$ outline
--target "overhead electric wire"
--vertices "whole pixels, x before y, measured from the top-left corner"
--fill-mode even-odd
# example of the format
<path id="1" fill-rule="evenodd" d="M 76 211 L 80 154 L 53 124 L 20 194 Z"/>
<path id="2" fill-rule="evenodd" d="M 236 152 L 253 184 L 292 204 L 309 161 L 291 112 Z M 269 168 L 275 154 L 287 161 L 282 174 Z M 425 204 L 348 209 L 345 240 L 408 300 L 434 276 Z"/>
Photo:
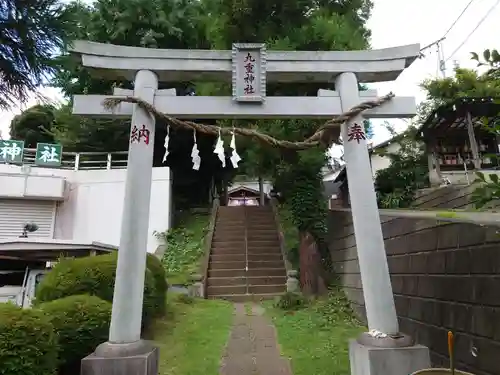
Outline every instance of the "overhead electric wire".
<path id="1" fill-rule="evenodd" d="M 440 70 L 444 78 L 445 74 L 445 64 L 443 47 L 442 43 L 450 32 L 455 26 L 471 5 L 475 0 L 470 0 L 468 3 L 443 35 L 443 36 L 434 42 L 420 49 L 420 58 L 424 57 L 423 51 L 435 45 L 437 46 L 437 59 L 438 57 L 436 76 Z"/>
<path id="2" fill-rule="evenodd" d="M 464 14 L 470 6 L 475 0 L 470 0 L 469 2 L 452 24 L 449 28 L 445 33 L 442 38 L 446 38 L 446 37 L 452 29 Z"/>
<path id="3" fill-rule="evenodd" d="M 497 0 L 496 2 L 488 11 L 478 23 L 475 27 L 467 36 L 462 42 L 453 52 L 445 61 L 446 62 L 452 58 L 463 46 L 475 32 L 482 24 L 486 19 L 500 3 L 500 0 Z"/>
<path id="4" fill-rule="evenodd" d="M 475 0 L 470 0 L 469 2 L 447 30 L 443 35 L 443 36 L 434 42 L 431 43 L 420 49 L 420 53 L 421 52 L 435 45 L 439 46 L 440 42 L 441 42 L 446 39 L 447 36 L 460 19 L 465 13 L 470 6 Z"/>

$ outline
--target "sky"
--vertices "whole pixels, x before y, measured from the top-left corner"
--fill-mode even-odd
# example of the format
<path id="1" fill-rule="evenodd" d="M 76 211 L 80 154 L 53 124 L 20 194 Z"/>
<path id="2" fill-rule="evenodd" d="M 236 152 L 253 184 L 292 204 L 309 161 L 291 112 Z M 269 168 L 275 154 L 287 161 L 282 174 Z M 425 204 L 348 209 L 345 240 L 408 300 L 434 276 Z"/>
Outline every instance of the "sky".
<path id="1" fill-rule="evenodd" d="M 374 0 L 374 7 L 368 26 L 372 32 L 371 46 L 375 49 L 418 43 L 423 47 L 441 38 L 471 0 Z M 470 58 L 470 51 L 481 52 L 488 48 L 499 48 L 498 39 L 500 32 L 500 4 L 495 8 L 470 37 L 468 36 L 493 6 L 500 2 L 500 0 L 473 0 L 468 9 L 448 34 L 442 44 L 446 65 L 446 74 L 450 77 L 455 62 L 463 67 L 474 68 L 475 64 Z M 425 94 L 418 86 L 425 79 L 439 76 L 436 46 L 425 50 L 425 57 L 417 60 L 408 68 L 401 75 L 396 81 L 369 85 L 370 88 L 379 90 L 379 95 L 383 95 L 391 91 L 400 96 L 415 96 L 418 102 L 425 100 Z M 4 139 L 8 138 L 10 120 L 24 108 L 16 108 L 10 111 L 0 111 L 0 131 Z M 374 136 L 372 140 L 375 145 L 389 139 L 390 135 L 383 125 L 381 121 L 374 121 Z M 59 91 L 53 88 L 42 88 L 41 93 L 52 100 L 57 101 L 63 100 Z M 391 121 L 398 131 L 405 130 L 405 121 Z M 36 104 L 36 100 L 32 99 L 23 107 L 26 108 Z"/>

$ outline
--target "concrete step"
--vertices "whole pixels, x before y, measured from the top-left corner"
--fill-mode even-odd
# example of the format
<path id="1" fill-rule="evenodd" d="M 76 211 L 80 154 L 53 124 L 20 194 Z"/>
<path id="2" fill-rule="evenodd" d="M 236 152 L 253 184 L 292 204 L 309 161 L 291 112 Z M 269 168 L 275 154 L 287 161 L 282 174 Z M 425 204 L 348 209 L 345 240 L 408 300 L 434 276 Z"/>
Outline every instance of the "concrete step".
<path id="1" fill-rule="evenodd" d="M 258 230 L 267 229 L 276 229 L 276 226 L 274 220 L 258 219 L 254 220 L 249 220 L 247 221 L 247 225 L 246 227 L 248 231 Z"/>
<path id="2" fill-rule="evenodd" d="M 222 261 L 216 262 L 210 261 L 209 264 L 208 269 L 210 270 L 229 269 L 236 270 L 241 269 L 245 269 L 246 265 L 245 261 Z M 253 267 L 256 268 L 258 267 Z"/>
<path id="3" fill-rule="evenodd" d="M 259 228 L 261 227 L 253 228 L 247 228 L 246 231 L 249 234 L 255 235 L 259 234 L 266 235 L 273 234 L 277 234 L 278 232 L 274 226 L 270 227 L 265 227 Z"/>
<path id="4" fill-rule="evenodd" d="M 233 247 L 229 247 L 221 246 L 213 247 L 211 251 L 211 255 L 215 255 L 234 254 L 245 254 L 245 247 L 246 246 L 242 245 L 241 246 Z"/>
<path id="5" fill-rule="evenodd" d="M 244 285 L 246 284 L 246 280 L 247 278 L 243 276 L 229 277 L 212 277 L 208 276 L 207 283 L 208 287 L 215 286 L 227 286 Z"/>
<path id="6" fill-rule="evenodd" d="M 213 239 L 212 243 L 212 247 L 217 248 L 237 248 L 243 246 L 244 248 L 246 244 L 244 238 L 241 239 L 223 240 L 218 239 L 218 240 Z"/>
<path id="7" fill-rule="evenodd" d="M 216 261 L 210 260 L 209 265 L 209 270 L 226 269 L 245 269 L 246 265 L 245 260 L 235 261 L 231 261 L 225 259 L 221 261 Z M 248 261 L 248 270 L 261 269 L 274 269 L 284 267 L 284 262 L 280 259 L 281 260 L 261 261 Z"/>
<path id="8" fill-rule="evenodd" d="M 239 277 L 209 277 L 207 281 L 208 281 L 208 286 L 221 286 L 244 285 L 281 285 L 279 284 L 286 285 L 286 276 L 257 276 L 247 277 L 241 276 Z"/>
<path id="9" fill-rule="evenodd" d="M 232 253 L 228 254 L 211 254 L 210 259 L 211 262 L 246 262 L 246 258 L 247 258 L 245 253 Z"/>
<path id="10" fill-rule="evenodd" d="M 242 294 L 238 295 L 224 295 L 212 296 L 208 296 L 209 299 L 221 299 L 233 302 L 243 302 L 252 301 L 257 302 L 265 300 L 273 299 L 279 296 L 281 294 Z"/>
<path id="11" fill-rule="evenodd" d="M 214 233 L 213 242 L 229 241 L 233 242 L 244 241 L 245 237 L 245 233 L 244 231 L 240 232 L 241 231 L 235 232 L 223 232 L 217 231 Z"/>
<path id="12" fill-rule="evenodd" d="M 279 245 L 274 245 L 276 246 L 257 247 L 253 246 L 248 246 L 247 250 L 249 255 L 250 254 L 274 254 L 276 253 L 281 254 L 281 250 Z"/>
<path id="13" fill-rule="evenodd" d="M 222 222 L 216 222 L 215 229 L 217 231 L 240 231 L 245 232 L 246 230 L 246 225 L 245 223 L 239 224 L 241 223 L 236 223 L 232 220 L 227 219 L 229 220 L 228 221 Z"/>
<path id="14" fill-rule="evenodd" d="M 234 218 L 238 219 L 242 221 L 246 218 L 246 216 L 244 212 L 237 212 L 231 213 L 225 212 L 221 212 L 217 215 L 217 219 L 223 219 Z"/>
<path id="15" fill-rule="evenodd" d="M 279 252 L 275 252 L 273 253 L 252 254 L 247 255 L 249 261 L 282 261 L 282 254 Z"/>
<path id="16" fill-rule="evenodd" d="M 216 230 L 221 227 L 226 228 L 231 228 L 236 229 L 240 228 L 245 229 L 246 224 L 245 220 L 237 219 L 238 218 L 233 218 L 227 217 L 229 218 L 218 218 L 216 222 L 215 223 L 215 228 Z"/>
<path id="17" fill-rule="evenodd" d="M 251 277 L 247 277 L 247 281 L 248 285 L 261 285 L 259 286 L 266 285 L 286 285 L 286 276 L 253 276 Z"/>
<path id="18" fill-rule="evenodd" d="M 233 242 L 244 241 L 245 237 L 245 231 L 216 231 L 213 237 L 213 241 L 219 242 L 224 241 L 231 241 Z M 269 231 L 256 233 L 248 232 L 247 235 L 247 241 L 253 243 L 253 242 L 272 241 L 279 242 L 278 232 L 274 231 Z"/>
<path id="19" fill-rule="evenodd" d="M 268 284 L 266 285 L 249 285 L 248 288 L 248 293 L 253 294 L 277 294 L 284 293 L 286 290 L 286 284 Z"/>
<path id="20" fill-rule="evenodd" d="M 247 255 L 243 252 L 232 252 L 223 254 L 219 253 L 212 253 L 210 257 L 210 261 L 217 262 L 246 262 L 247 258 L 249 262 L 256 262 L 263 261 L 267 262 L 271 261 L 282 262 L 282 254 L 278 252 L 268 254 L 264 253 L 260 254 L 249 254 Z"/>
<path id="21" fill-rule="evenodd" d="M 247 219 L 257 219 L 261 218 L 270 219 L 274 220 L 274 216 L 272 212 L 247 212 L 246 211 L 245 216 Z"/>
<path id="22" fill-rule="evenodd" d="M 231 295 L 246 294 L 247 292 L 247 288 L 246 283 L 242 285 L 220 286 L 209 286 L 207 289 L 207 294 L 208 296 L 219 295 Z"/>
<path id="23" fill-rule="evenodd" d="M 244 268 L 240 269 L 208 269 L 208 278 L 217 277 L 276 277 L 280 276 L 282 277 L 286 277 L 286 271 L 284 267 L 275 268 L 255 269 L 249 269 L 247 272 Z"/>
<path id="24" fill-rule="evenodd" d="M 262 241 L 275 241 L 279 242 L 278 232 L 274 231 L 268 231 L 270 232 L 255 233 L 251 233 L 251 232 L 247 233 L 247 242 Z"/>
<path id="25" fill-rule="evenodd" d="M 283 260 L 280 260 L 276 261 L 249 261 L 248 264 L 248 269 L 250 270 L 255 269 L 259 269 L 278 268 L 283 267 L 284 269 L 284 264 Z"/>
<path id="26" fill-rule="evenodd" d="M 249 285 L 243 284 L 241 285 L 215 286 L 209 286 L 207 289 L 207 295 L 210 296 L 231 295 L 258 294 L 275 294 L 284 293 L 286 290 L 286 284 L 280 284 L 272 285 L 274 284 L 262 285 Z"/>
<path id="27" fill-rule="evenodd" d="M 261 247 L 274 246 L 278 245 L 279 247 L 279 242 L 278 238 L 274 239 L 262 239 L 264 240 L 256 239 L 247 239 L 246 243 L 248 247 Z"/>
<path id="28" fill-rule="evenodd" d="M 230 223 L 224 223 L 217 225 L 216 223 L 215 232 L 220 231 L 221 233 L 230 232 L 230 233 L 239 231 L 243 232 L 252 233 L 261 233 L 272 232 L 277 233 L 277 231 L 274 224 L 270 225 L 260 225 L 260 224 L 249 227 L 242 225 L 230 225 Z"/>

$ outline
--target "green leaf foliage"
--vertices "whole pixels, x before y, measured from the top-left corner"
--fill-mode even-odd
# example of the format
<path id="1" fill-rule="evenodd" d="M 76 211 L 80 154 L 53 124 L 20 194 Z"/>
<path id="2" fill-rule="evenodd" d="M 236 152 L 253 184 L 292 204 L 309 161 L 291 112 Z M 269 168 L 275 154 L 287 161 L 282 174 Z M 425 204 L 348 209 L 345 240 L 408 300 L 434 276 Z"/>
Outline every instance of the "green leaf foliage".
<path id="1" fill-rule="evenodd" d="M 16 374 L 31 375 L 55 375 L 58 367 L 58 341 L 52 325 L 49 318 L 42 312 L 34 309 L 23 309 L 11 303 L 0 303 L 0 375 L 12 375 Z"/>
<path id="2" fill-rule="evenodd" d="M 112 254 L 70 259 L 63 259 L 57 263 L 54 267 L 43 279 L 37 288 L 35 304 L 52 301 L 69 296 L 85 294 L 96 296 L 106 301 L 112 302 L 116 272 L 117 252 Z M 146 328 L 159 313 L 157 309 L 158 299 L 155 280 L 150 269 L 146 269 L 144 290 L 143 313 L 143 324 Z"/>
<path id="3" fill-rule="evenodd" d="M 384 150 L 379 153 L 390 159 L 390 166 L 376 172 L 375 183 L 379 208 L 398 208 L 410 206 L 418 189 L 425 187 L 428 183 L 428 173 L 427 158 L 424 151 L 422 143 L 416 140 L 416 127 L 411 127 L 403 134 L 396 137 L 392 143 L 400 145 L 396 152 L 390 153 Z"/>
<path id="4" fill-rule="evenodd" d="M 65 6 L 63 1 L 57 0 L 1 0 L 0 5 L 1 22 L 0 33 L 0 109 L 8 109 L 21 103 L 26 103 L 30 95 L 34 93 L 47 79 L 55 70 L 53 56 L 63 48 L 67 42 L 74 25 L 74 14 Z"/>
<path id="5" fill-rule="evenodd" d="M 228 49 L 235 42 L 265 42 L 269 50 L 355 50 L 369 47 L 368 40 L 370 33 L 364 25 L 372 7 L 372 2 L 361 0 L 340 3 L 336 1 L 300 1 L 286 0 L 276 3 L 259 0 L 219 0 L 205 3 L 206 8 L 214 9 L 206 13 L 210 15 L 208 38 L 213 48 Z M 293 223 L 301 231 L 309 231 L 320 243 L 325 235 L 327 206 L 323 194 L 321 170 L 328 159 L 323 148 L 298 152 L 274 149 L 266 145 L 259 144 L 253 140 L 239 140 L 238 147 L 244 161 L 237 172 L 248 176 L 272 178 L 276 190 L 280 193 L 291 213 Z M 291 140 L 302 140 L 312 135 L 323 122 L 301 119 L 258 121 L 249 122 L 237 121 L 236 125 L 256 128 L 277 138 Z M 332 89 L 332 85 L 311 83 L 291 84 L 268 84 L 268 95 L 303 96 L 315 96 L 319 88 Z M 329 256 L 325 246 L 320 246 L 322 258 L 326 264 Z M 221 126 L 233 126 L 235 121 L 220 121 Z M 221 86 L 216 86 L 213 93 L 222 93 L 226 88 Z"/>
<path id="6" fill-rule="evenodd" d="M 78 373 L 80 366 L 81 359 L 92 353 L 98 345 L 108 340 L 110 319 L 112 306 L 110 302 L 101 299 L 95 296 L 83 295 L 74 295 L 41 304 L 38 307 L 50 320 L 58 337 L 60 349 L 58 353 L 60 372 L 64 374 Z"/>
<path id="7" fill-rule="evenodd" d="M 54 111 L 54 107 L 47 105 L 35 105 L 24 111 L 20 114 L 15 116 L 11 122 L 10 129 L 10 135 L 11 139 L 22 140 L 25 142 L 25 147 L 36 148 L 37 143 L 54 143 L 54 138 L 50 131 L 55 122 Z"/>
<path id="8" fill-rule="evenodd" d="M 356 50 L 369 48 L 370 32 L 365 25 L 373 5 L 371 0 L 357 0 L 346 2 L 331 0 L 285 0 L 278 2 L 259 0 L 169 0 L 97 0 L 89 6 L 76 2 L 69 5 L 78 16 L 74 38 L 114 44 L 160 48 L 196 48 L 229 49 L 234 42 L 265 42 L 269 50 L 297 50 L 306 51 L 329 50 Z M 324 148 L 296 153 L 259 144 L 252 139 L 237 139 L 238 151 L 244 160 L 237 171 L 227 168 L 219 175 L 220 164 L 214 163 L 211 167 L 218 183 L 228 184 L 236 173 L 272 179 L 289 204 L 294 222 L 301 230 L 310 231 L 319 239 L 324 235 L 326 207 L 322 194 L 321 169 L 327 161 Z M 132 84 L 118 77 L 104 79 L 91 77 L 89 72 L 66 53 L 58 61 L 59 69 L 52 82 L 69 97 L 75 94 L 110 94 L 113 87 L 131 88 Z M 81 120 L 67 115 L 65 120 L 58 121 L 53 132 L 55 138 L 68 145 L 107 145 L 111 147 L 129 143 L 125 135 L 112 131 L 107 135 L 99 130 L 108 127 L 112 129 L 124 121 L 103 122 L 99 120 Z M 281 139 L 302 140 L 312 135 L 322 122 L 301 119 L 261 121 L 218 121 L 221 126 L 253 127 Z M 316 96 L 318 88 L 333 89 L 332 84 L 311 82 L 298 84 L 270 83 L 267 89 L 267 95 L 302 96 Z M 197 95 L 230 95 L 230 86 L 219 82 L 168 82 L 159 88 L 175 87 L 181 95 L 187 87 L 194 87 Z M 324 251 L 324 259 L 330 256 Z"/>
<path id="9" fill-rule="evenodd" d="M 175 226 L 166 233 L 160 233 L 156 235 L 166 243 L 166 250 L 162 261 L 166 276 L 170 284 L 183 285 L 188 285 L 191 281 L 191 276 L 199 271 L 199 262 L 203 255 L 205 250 L 204 245 L 204 238 L 207 233 L 210 216 L 201 214 L 184 215 Z"/>

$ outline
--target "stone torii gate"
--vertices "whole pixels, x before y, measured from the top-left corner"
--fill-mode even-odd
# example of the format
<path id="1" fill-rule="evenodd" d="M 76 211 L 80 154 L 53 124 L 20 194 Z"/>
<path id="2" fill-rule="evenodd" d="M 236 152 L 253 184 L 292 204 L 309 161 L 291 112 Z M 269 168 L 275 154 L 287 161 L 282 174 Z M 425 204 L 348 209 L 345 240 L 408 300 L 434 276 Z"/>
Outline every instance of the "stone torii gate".
<path id="1" fill-rule="evenodd" d="M 124 79 L 134 82 L 134 90 L 114 89 L 114 97 L 134 96 L 153 104 L 156 109 L 172 117 L 184 119 L 215 118 L 299 118 L 330 119 L 365 101 L 378 99 L 376 90 L 358 91 L 358 83 L 364 83 L 394 80 L 419 56 L 419 44 L 369 51 L 325 52 L 297 51 L 292 52 L 266 51 L 265 44 L 234 44 L 231 51 L 153 49 L 76 41 L 71 52 L 80 56 L 84 66 L 91 69 L 95 76 L 110 79 Z M 414 346 L 407 336 L 400 334 L 385 251 L 366 140 L 362 124 L 363 118 L 411 118 L 417 113 L 414 97 L 396 97 L 381 106 L 367 111 L 342 126 L 349 189 L 359 262 L 369 329 L 379 334 L 365 334 L 350 343 L 352 375 L 380 375 L 379 369 L 384 368 L 384 375 L 404 375 L 429 366 L 429 357 L 426 348 Z M 82 374 L 113 373 L 119 365 L 122 374 L 155 374 L 158 352 L 140 340 L 142 307 L 151 182 L 155 119 L 137 104 L 121 103 L 112 112 L 104 106 L 105 95 L 75 95 L 73 113 L 88 116 L 132 117 L 126 188 L 109 341 L 99 346 L 94 354 L 82 361 Z M 158 90 L 158 82 L 203 81 L 232 82 L 232 97 L 175 96 L 175 89 Z M 317 97 L 266 97 L 266 82 L 302 82 L 335 83 L 335 90 L 319 90 Z M 387 352 L 380 356 L 372 353 L 383 349 Z"/>

